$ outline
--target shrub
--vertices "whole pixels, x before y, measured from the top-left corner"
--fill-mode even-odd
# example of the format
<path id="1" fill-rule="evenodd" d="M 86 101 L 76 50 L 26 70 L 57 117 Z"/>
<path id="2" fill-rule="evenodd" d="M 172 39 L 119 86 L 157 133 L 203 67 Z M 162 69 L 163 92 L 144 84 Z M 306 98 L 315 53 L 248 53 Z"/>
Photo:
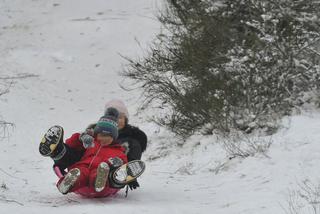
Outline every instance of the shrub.
<path id="1" fill-rule="evenodd" d="M 129 59 L 129 65 L 121 74 L 132 79 L 143 89 L 146 99 L 146 104 L 156 104 L 166 112 L 160 117 L 156 118 L 156 122 L 169 128 L 176 133 L 186 138 L 196 131 L 201 129 L 208 133 L 217 130 L 227 133 L 234 128 L 249 133 L 255 128 L 268 127 L 268 123 L 284 115 L 290 114 L 298 99 L 303 93 L 319 89 L 320 70 L 318 65 L 320 55 L 318 51 L 320 22 L 318 15 L 320 3 L 315 0 L 201 0 L 168 0 L 165 9 L 159 17 L 163 29 L 151 46 L 147 55 L 140 59 Z"/>

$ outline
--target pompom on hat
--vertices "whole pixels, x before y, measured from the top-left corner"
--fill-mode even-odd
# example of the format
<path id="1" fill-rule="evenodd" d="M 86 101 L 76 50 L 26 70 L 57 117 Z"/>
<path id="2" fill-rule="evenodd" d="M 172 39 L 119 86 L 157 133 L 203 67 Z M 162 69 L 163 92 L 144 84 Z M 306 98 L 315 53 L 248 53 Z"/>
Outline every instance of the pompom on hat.
<path id="1" fill-rule="evenodd" d="M 105 114 L 107 113 L 107 109 L 109 108 L 113 108 L 117 109 L 120 114 L 124 114 L 127 119 L 129 119 L 129 113 L 127 108 L 123 102 L 124 101 L 122 101 L 118 99 L 113 99 L 111 100 L 105 104 Z"/>

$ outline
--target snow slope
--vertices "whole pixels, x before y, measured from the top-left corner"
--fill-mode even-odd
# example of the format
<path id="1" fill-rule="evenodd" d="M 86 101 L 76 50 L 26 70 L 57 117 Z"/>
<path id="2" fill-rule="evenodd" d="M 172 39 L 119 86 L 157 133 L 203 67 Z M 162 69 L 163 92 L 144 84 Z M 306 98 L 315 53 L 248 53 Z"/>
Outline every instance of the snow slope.
<path id="1" fill-rule="evenodd" d="M 159 24 L 154 16 L 161 1 L 149 0 L 90 0 L 53 0 L 0 0 L 0 77 L 19 77 L 31 75 L 27 78 L 15 78 L 7 80 L 7 84 L 13 83 L 9 93 L 0 97 L 0 113 L 4 120 L 16 123 L 10 138 L 0 141 L 0 213 L 55 213 L 59 212 L 72 213 L 168 213 L 201 213 L 229 214 L 238 213 L 255 214 L 284 213 L 290 189 L 298 189 L 298 184 L 307 179 L 317 182 L 320 173 L 318 169 L 320 153 L 318 142 L 320 138 L 320 112 L 313 109 L 306 111 L 301 115 L 283 119 L 283 129 L 272 137 L 272 145 L 266 156 L 258 155 L 244 159 L 237 158 L 230 160 L 215 136 L 194 136 L 184 143 L 167 131 L 149 122 L 143 114 L 135 115 L 139 101 L 140 91 L 123 91 L 119 85 L 123 80 L 118 74 L 125 61 L 119 54 L 132 57 L 143 54 L 143 50 L 159 30 Z M 121 98 L 126 102 L 129 108 L 131 122 L 140 126 L 149 136 L 149 146 L 144 158 L 147 163 L 147 170 L 140 180 L 142 188 L 131 192 L 126 199 L 123 191 L 113 198 L 97 199 L 85 199 L 73 194 L 61 195 L 55 187 L 56 178 L 51 169 L 52 161 L 39 155 L 38 144 L 43 134 L 51 125 L 60 124 L 65 128 L 66 137 L 86 127 L 88 123 L 95 122 L 103 112 L 104 103 L 112 98 Z M 135 40 L 141 41 L 139 46 Z"/>

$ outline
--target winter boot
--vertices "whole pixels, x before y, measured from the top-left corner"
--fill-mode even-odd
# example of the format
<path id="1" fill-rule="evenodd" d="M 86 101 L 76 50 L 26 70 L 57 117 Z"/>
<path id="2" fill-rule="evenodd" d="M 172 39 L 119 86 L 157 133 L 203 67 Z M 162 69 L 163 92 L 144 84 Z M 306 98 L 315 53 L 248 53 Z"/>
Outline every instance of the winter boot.
<path id="1" fill-rule="evenodd" d="M 101 162 L 98 167 L 97 169 L 97 173 L 95 181 L 94 186 L 96 192 L 100 192 L 104 189 L 108 179 L 109 171 L 110 170 L 109 165 L 105 162 Z"/>
<path id="2" fill-rule="evenodd" d="M 130 183 L 134 181 L 144 172 L 145 168 L 145 164 L 143 161 L 139 160 L 134 160 L 122 165 L 122 166 L 116 169 L 113 173 L 112 179 L 115 183 L 119 184 L 123 184 L 125 185 Z"/>
<path id="3" fill-rule="evenodd" d="M 65 153 L 66 149 L 63 143 L 63 136 L 64 132 L 62 127 L 57 125 L 52 127 L 46 132 L 39 146 L 39 151 L 41 155 L 45 156 L 49 156 L 55 159 L 55 158 L 57 155 L 62 156 L 63 153 Z"/>
<path id="4" fill-rule="evenodd" d="M 63 194 L 67 194 L 75 184 L 78 180 L 81 174 L 79 169 L 77 168 L 73 168 L 75 169 L 71 169 L 64 177 L 63 180 L 59 183 L 58 183 L 57 187 L 59 191 Z"/>

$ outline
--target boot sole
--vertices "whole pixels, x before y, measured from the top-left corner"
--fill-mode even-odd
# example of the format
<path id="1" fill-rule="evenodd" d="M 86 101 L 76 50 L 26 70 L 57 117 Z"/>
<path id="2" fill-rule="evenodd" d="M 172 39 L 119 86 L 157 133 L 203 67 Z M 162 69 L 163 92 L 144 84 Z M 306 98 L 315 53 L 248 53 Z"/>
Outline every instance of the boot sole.
<path id="1" fill-rule="evenodd" d="M 51 141 L 46 138 L 46 133 L 45 135 L 42 139 L 42 140 L 39 146 L 39 151 L 41 155 L 46 156 L 50 156 L 54 151 L 57 147 L 60 142 L 62 142 L 63 132 L 63 128 L 59 126 L 52 126 L 48 131 L 55 127 L 58 128 L 58 133 L 59 137 L 57 138 L 55 142 L 49 142 Z"/>
<path id="2" fill-rule="evenodd" d="M 103 162 L 101 163 L 100 163 L 97 169 L 97 174 L 94 186 L 96 192 L 100 192 L 104 189 L 107 182 L 109 171 L 109 167 L 107 163 Z"/>
<path id="3" fill-rule="evenodd" d="M 139 160 L 135 160 L 133 161 L 132 161 L 123 165 L 116 170 L 113 175 L 113 181 L 118 184 L 127 184 L 131 182 L 140 176 L 144 171 L 145 169 L 145 163 Z"/>
<path id="4" fill-rule="evenodd" d="M 67 194 L 77 181 L 80 176 L 80 170 L 77 168 L 73 168 L 75 169 L 70 170 L 62 181 L 58 186 L 58 190 L 63 194 Z"/>

